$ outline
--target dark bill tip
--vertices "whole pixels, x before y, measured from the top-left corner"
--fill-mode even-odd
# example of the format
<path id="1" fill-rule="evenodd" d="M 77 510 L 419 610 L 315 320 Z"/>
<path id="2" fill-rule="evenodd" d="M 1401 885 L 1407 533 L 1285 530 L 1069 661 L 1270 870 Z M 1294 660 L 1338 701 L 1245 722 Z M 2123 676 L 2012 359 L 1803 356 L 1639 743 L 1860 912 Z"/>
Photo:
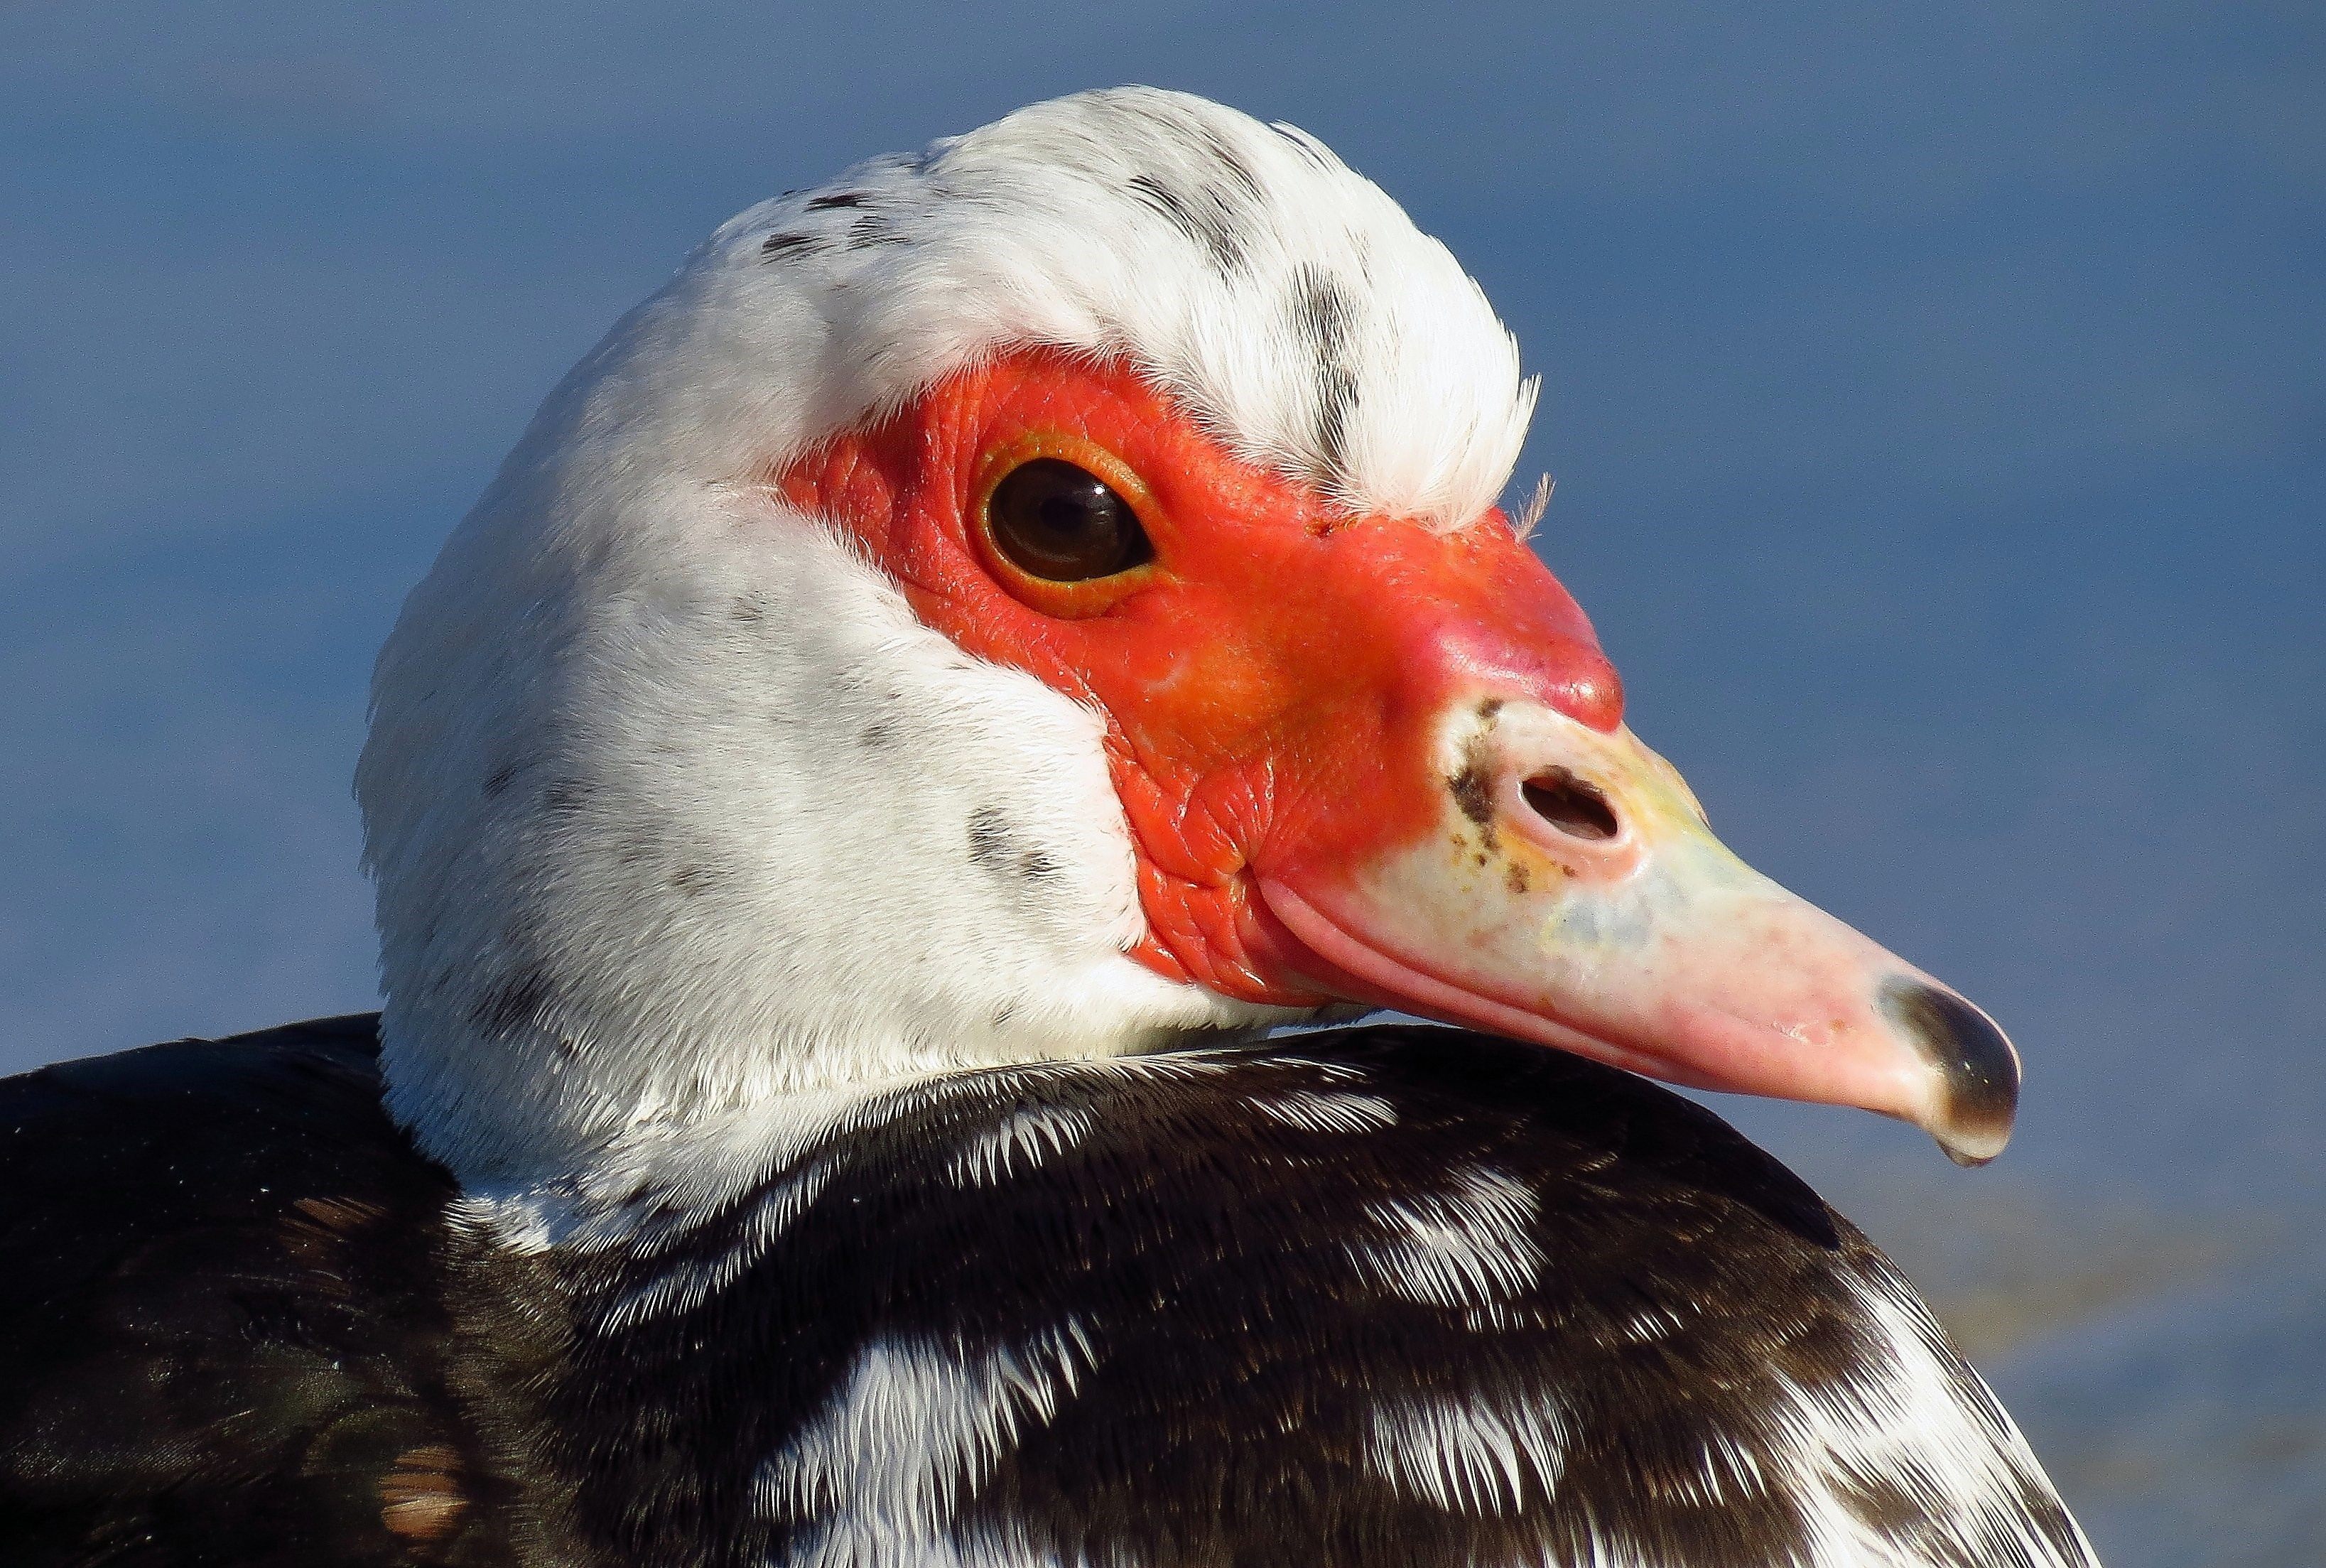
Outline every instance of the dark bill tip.
<path id="1" fill-rule="evenodd" d="M 1962 1166 L 1982 1164 L 2000 1154 L 2008 1140 L 2015 1115 L 2021 1079 L 2018 1058 L 2007 1037 L 1984 1013 L 1957 994 L 1917 979 L 1900 975 L 1885 983 L 1880 994 L 1883 1010 L 1913 1041 L 1943 1077 L 1945 1104 L 1940 1122 L 1930 1130 L 1950 1158 Z"/>

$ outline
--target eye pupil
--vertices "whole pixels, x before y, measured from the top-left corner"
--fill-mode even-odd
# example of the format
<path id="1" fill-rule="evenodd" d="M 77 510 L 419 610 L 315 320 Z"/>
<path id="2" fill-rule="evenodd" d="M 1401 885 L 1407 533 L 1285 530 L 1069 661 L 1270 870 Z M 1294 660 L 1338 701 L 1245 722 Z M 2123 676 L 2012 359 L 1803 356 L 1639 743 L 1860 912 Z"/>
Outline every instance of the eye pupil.
<path id="1" fill-rule="evenodd" d="M 993 490 L 987 508 L 994 546 L 1014 565 L 1031 576 L 1052 582 L 1081 582 L 1121 573 L 1152 558 L 1152 548 L 1130 506 L 1099 478 L 1070 462 L 1040 457 L 1012 470 Z"/>

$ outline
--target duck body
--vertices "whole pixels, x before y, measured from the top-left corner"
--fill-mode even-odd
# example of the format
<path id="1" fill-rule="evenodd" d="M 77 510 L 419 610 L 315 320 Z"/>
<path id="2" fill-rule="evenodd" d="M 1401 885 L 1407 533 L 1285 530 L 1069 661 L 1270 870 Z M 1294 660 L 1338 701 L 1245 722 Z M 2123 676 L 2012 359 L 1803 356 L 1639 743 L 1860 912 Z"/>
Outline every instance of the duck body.
<path id="1" fill-rule="evenodd" d="M 2083 1562 L 2079 1536 L 2005 1417 L 1881 1254 L 1798 1180 L 1705 1110 L 1631 1075 L 1514 1042 L 1418 1025 L 1328 1030 L 1251 1046 L 932 1077 L 856 1098 L 759 1180 L 699 1212 L 662 1214 L 610 1245 L 540 1246 L 419 1153 L 380 1108 L 375 1019 L 365 1015 L 50 1068 L 0 1087 L 5 1208 L 0 1524 L 13 1563 L 2061 1563 Z"/>
<path id="2" fill-rule="evenodd" d="M 0 1562 L 106 1564 L 444 1563 L 621 1568 L 1154 1568 L 1297 1563 L 1549 1568 L 2048 1568 L 2089 1559 L 2025 1445 L 1895 1273 L 1813 1194 L 1707 1114 L 1633 1076 L 1870 1110 L 1918 1124 L 1967 1164 L 2001 1152 L 2017 1100 L 2016 1053 L 1969 1001 L 1742 864 L 1672 770 L 1624 726 L 1623 689 L 1588 621 L 1499 504 L 1535 402 L 1513 340 L 1449 252 L 1310 135 L 1181 95 L 1129 88 L 1061 99 L 751 208 L 720 229 L 556 388 L 403 611 L 380 656 L 357 787 L 381 938 L 382 1013 L 42 1069 L 0 1090 Z M 1329 1028 L 1384 1007 L 1453 1027 Z"/>

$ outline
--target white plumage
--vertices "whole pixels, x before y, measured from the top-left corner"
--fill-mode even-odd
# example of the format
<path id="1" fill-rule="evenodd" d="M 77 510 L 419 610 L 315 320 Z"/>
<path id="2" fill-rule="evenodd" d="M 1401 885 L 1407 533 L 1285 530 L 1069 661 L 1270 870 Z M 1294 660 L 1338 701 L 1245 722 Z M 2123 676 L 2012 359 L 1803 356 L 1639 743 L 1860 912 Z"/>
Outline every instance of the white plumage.
<path id="1" fill-rule="evenodd" d="M 1172 389 L 1234 448 L 1361 508 L 1455 527 L 1491 506 L 1509 477 L 1534 398 L 1508 333 L 1445 248 L 1311 138 L 1186 96 L 1130 89 L 1062 99 L 754 208 L 723 226 L 656 295 L 631 313 L 560 387 L 408 604 L 379 662 L 358 787 L 378 896 L 392 1105 L 430 1151 L 480 1191 L 591 1185 L 627 1201 L 671 1162 L 699 1167 L 722 1108 L 765 1106 L 769 1096 L 964 1066 L 1136 1050 L 1186 1029 L 1259 1029 L 1285 1016 L 1164 981 L 1121 957 L 1141 928 L 1126 832 L 1102 762 L 1099 721 L 1033 678 L 965 658 L 830 533 L 771 494 L 768 477 L 823 436 L 1001 346 L 1031 342 L 1128 359 Z M 1056 864 L 1037 903 L 973 873 L 960 852 L 973 811 L 996 808 Z M 1223 190 L 1245 208 L 1187 211 L 1178 190 Z"/>

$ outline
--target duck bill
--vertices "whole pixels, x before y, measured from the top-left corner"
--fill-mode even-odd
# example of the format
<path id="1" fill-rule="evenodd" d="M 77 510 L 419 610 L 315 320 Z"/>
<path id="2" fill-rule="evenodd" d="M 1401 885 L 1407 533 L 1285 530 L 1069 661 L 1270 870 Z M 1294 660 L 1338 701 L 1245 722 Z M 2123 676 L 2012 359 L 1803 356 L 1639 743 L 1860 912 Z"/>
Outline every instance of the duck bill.
<path id="1" fill-rule="evenodd" d="M 1307 980 L 1342 996 L 1542 1043 L 1689 1087 L 1864 1107 L 1921 1125 L 1960 1164 L 1984 1163 L 2004 1149 L 2015 1111 L 2020 1066 L 2007 1038 L 1979 1009 L 1853 929 L 1752 870 L 1717 840 L 1679 775 L 1624 728 L 1599 731 L 1543 704 L 1485 698 L 1457 706 L 1431 738 L 1435 826 L 1389 847 L 1354 846 L 1259 871 L 1256 888 Z"/>

